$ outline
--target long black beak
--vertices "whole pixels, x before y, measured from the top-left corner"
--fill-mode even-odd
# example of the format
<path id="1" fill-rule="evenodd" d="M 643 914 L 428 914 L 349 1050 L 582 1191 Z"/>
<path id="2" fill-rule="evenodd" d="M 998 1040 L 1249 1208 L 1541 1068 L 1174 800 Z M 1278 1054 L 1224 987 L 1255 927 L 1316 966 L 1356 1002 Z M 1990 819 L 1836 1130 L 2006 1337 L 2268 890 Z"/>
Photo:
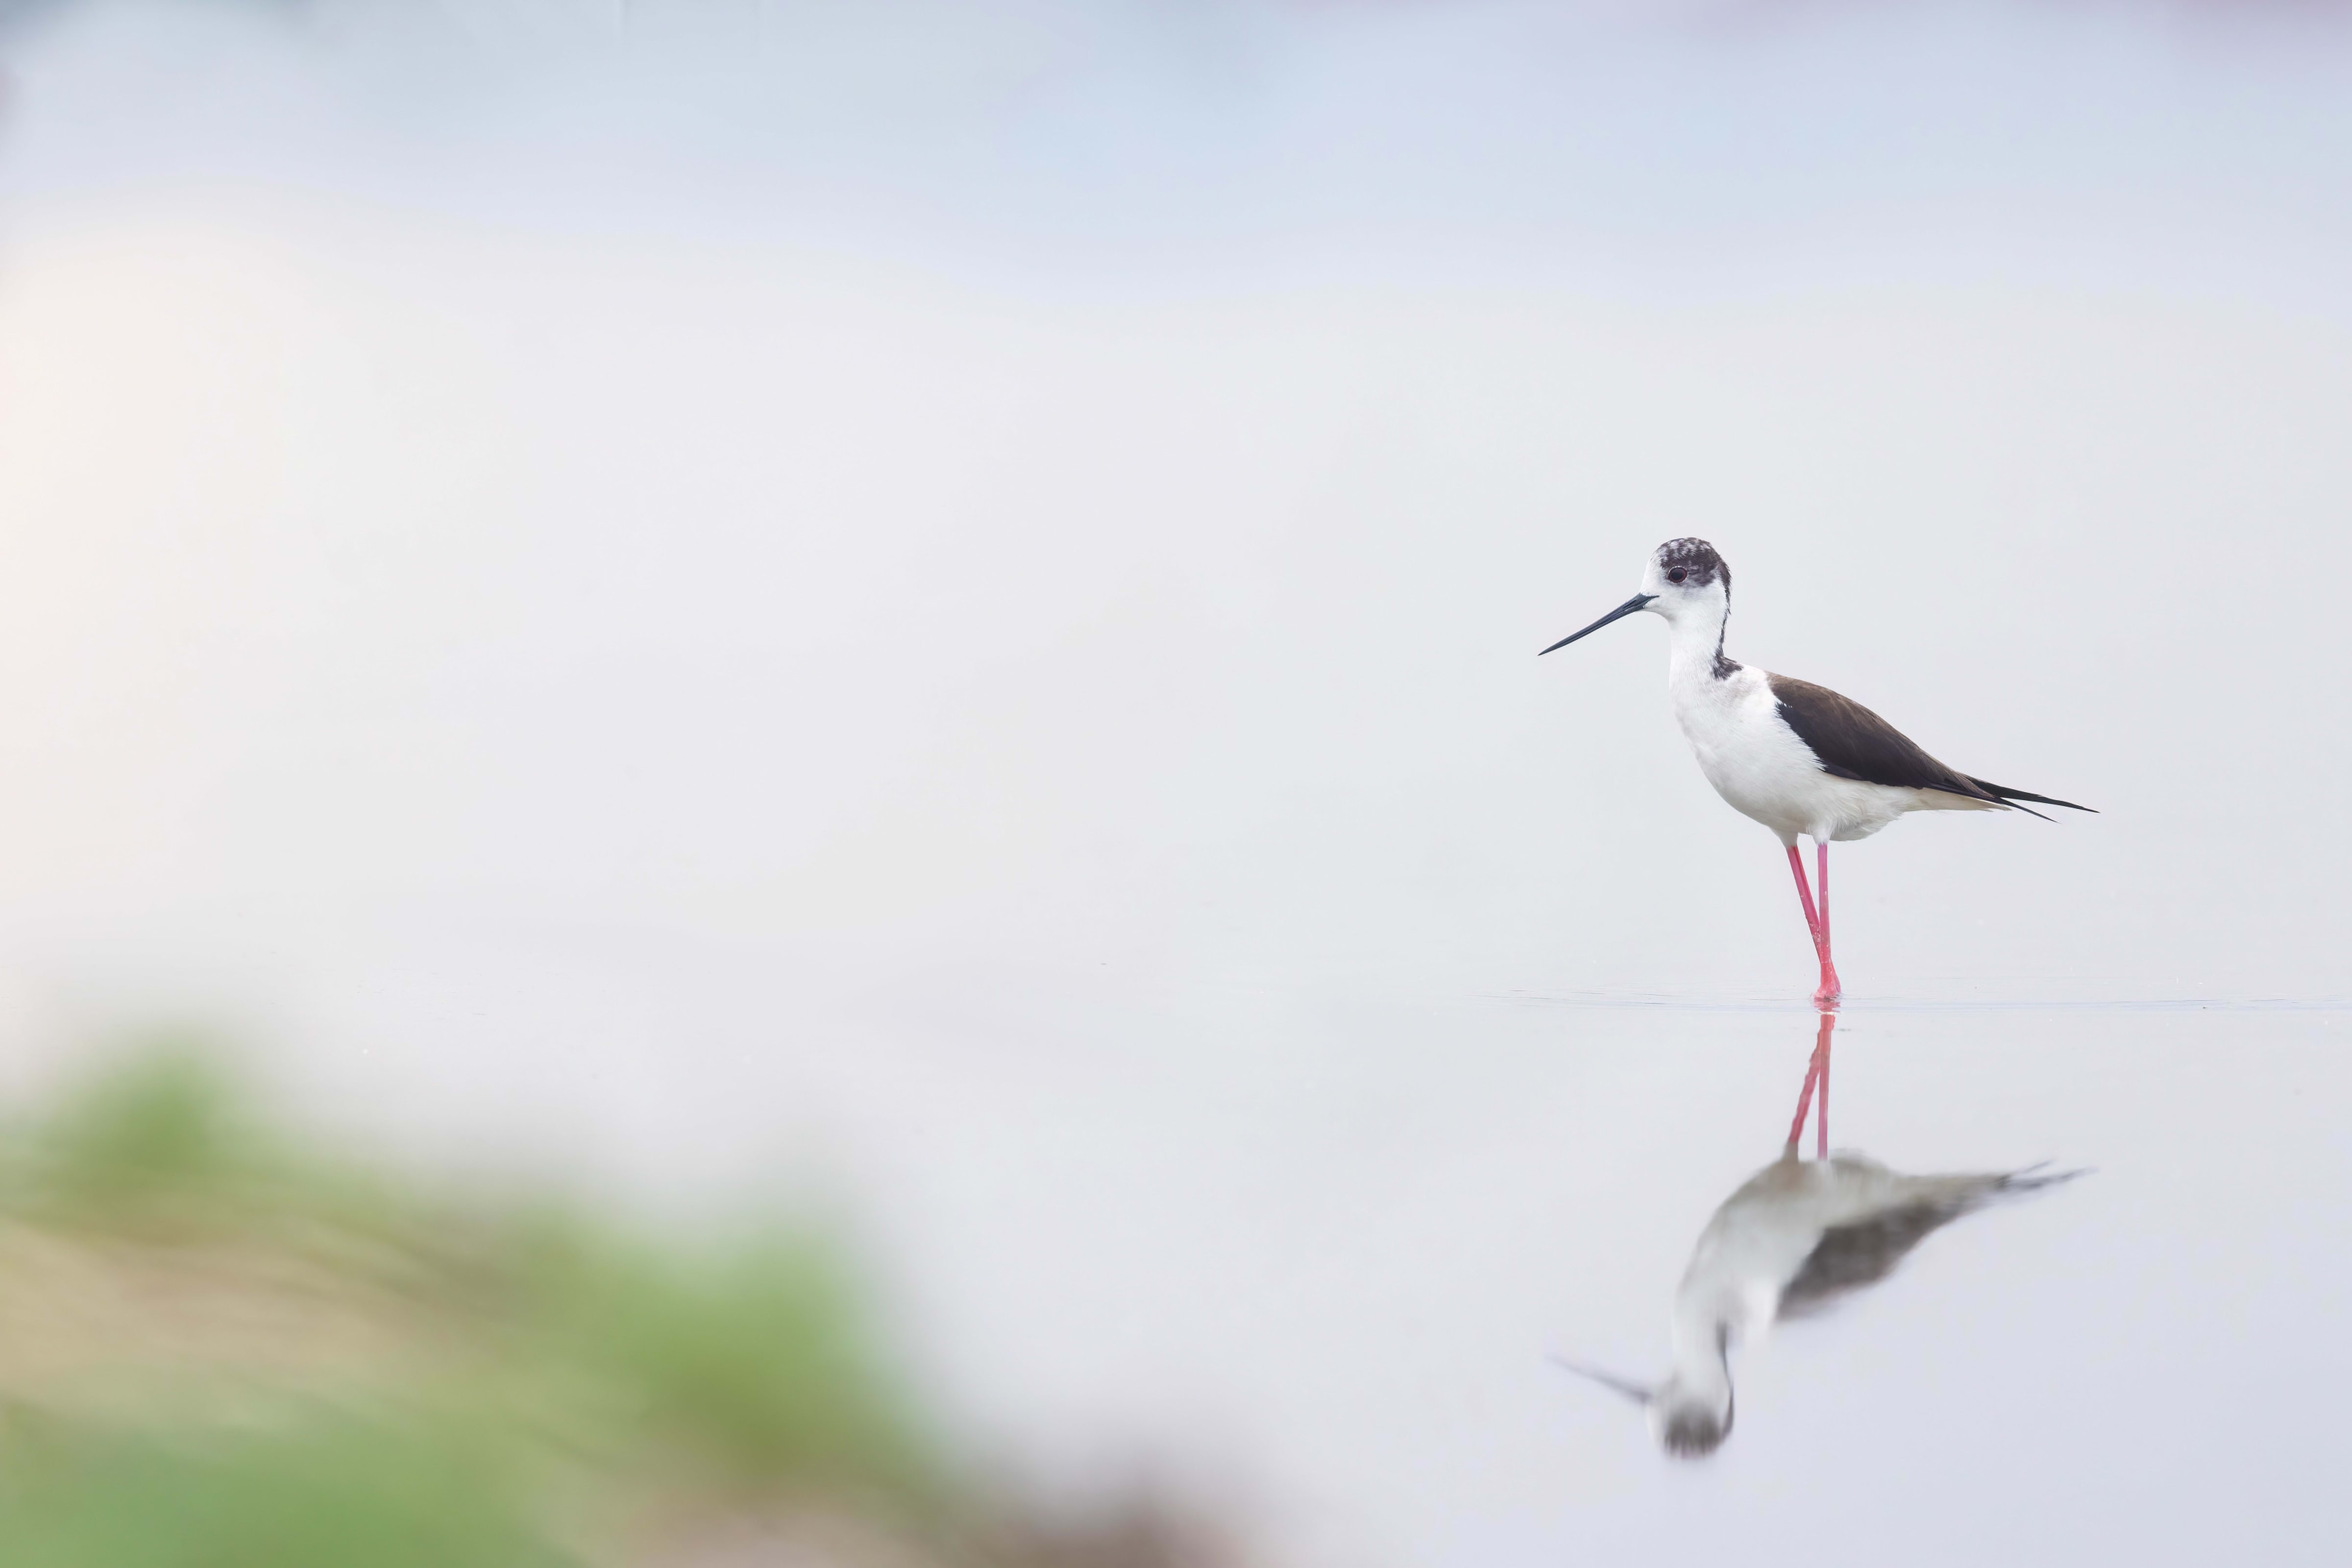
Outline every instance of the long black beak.
<path id="1" fill-rule="evenodd" d="M 1617 620 L 1642 610 L 1654 601 L 1655 595 L 1637 594 L 1592 623 L 1541 651 L 1541 653 L 1548 653 L 1582 638 Z"/>
<path id="2" fill-rule="evenodd" d="M 1657 1390 L 1654 1387 L 1620 1375 L 1570 1361 L 1556 1355 L 1551 1358 L 1555 1364 L 1605 1387 L 1636 1404 L 1646 1407 L 1656 1398 Z"/>

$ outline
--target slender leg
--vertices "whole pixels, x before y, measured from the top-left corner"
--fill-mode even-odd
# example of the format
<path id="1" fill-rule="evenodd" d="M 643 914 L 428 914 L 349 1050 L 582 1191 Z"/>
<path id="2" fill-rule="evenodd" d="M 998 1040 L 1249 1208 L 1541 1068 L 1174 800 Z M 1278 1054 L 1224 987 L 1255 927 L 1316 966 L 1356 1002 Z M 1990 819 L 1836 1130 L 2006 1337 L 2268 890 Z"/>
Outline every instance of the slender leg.
<path id="1" fill-rule="evenodd" d="M 1787 846 L 1787 852 L 1799 894 L 1805 919 L 1818 952 L 1822 945 L 1822 928 L 1803 867 L 1801 852 L 1793 842 Z"/>
<path id="2" fill-rule="evenodd" d="M 1817 840 L 1817 873 L 1815 883 L 1817 894 L 1821 941 L 1825 953 L 1831 944 L 1831 915 L 1827 843 Z"/>
<path id="3" fill-rule="evenodd" d="M 1819 860 L 1822 896 L 1818 914 L 1806 878 L 1800 852 L 1793 842 L 1786 848 L 1801 902 L 1821 965 L 1821 981 L 1812 999 L 1817 1007 L 1825 1009 L 1834 1005 L 1843 992 L 1832 959 L 1828 925 L 1826 844 L 1821 844 Z"/>
<path id="4" fill-rule="evenodd" d="M 1830 1086 L 1831 1039 L 1836 1018 L 1834 1011 L 1823 1010 L 1821 1016 L 1815 1052 L 1819 1073 L 1819 1102 L 1815 1118 L 1817 1157 L 1827 1158 Z"/>
<path id="5" fill-rule="evenodd" d="M 1818 1048 L 1809 1060 L 1808 1068 L 1789 1134 L 1786 1146 L 1789 1156 L 1794 1158 L 1801 1140 L 1821 1069 L 1822 1058 Z"/>
<path id="6" fill-rule="evenodd" d="M 1793 843 L 1787 847 L 1787 852 L 1805 917 L 1821 965 L 1821 983 L 1812 998 L 1817 1007 L 1827 1008 L 1834 1004 L 1842 991 L 1832 962 L 1824 903 L 1822 912 L 1817 913 L 1811 890 L 1808 884 L 1800 851 Z M 1825 872 L 1827 859 L 1824 851 L 1822 862 Z"/>
<path id="7" fill-rule="evenodd" d="M 1834 967 L 1832 945 L 1828 843 L 1817 840 L 1817 887 L 1820 925 L 1820 954 L 1822 971 L 1821 982 L 1814 998 L 1817 1007 L 1833 1006 L 1842 996 L 1842 986 Z M 1826 1103 L 1826 1063 L 1824 1069 L 1824 1110 Z"/>
<path id="8" fill-rule="evenodd" d="M 1831 1035 L 1835 1023 L 1835 1013 L 1824 1010 L 1821 1018 L 1814 1049 L 1809 1060 L 1807 1072 L 1787 1140 L 1787 1150 L 1792 1158 L 1799 1145 L 1817 1086 L 1820 1093 L 1819 1110 L 1816 1118 L 1817 1155 L 1826 1157 L 1827 1146 L 1828 1084 Z"/>

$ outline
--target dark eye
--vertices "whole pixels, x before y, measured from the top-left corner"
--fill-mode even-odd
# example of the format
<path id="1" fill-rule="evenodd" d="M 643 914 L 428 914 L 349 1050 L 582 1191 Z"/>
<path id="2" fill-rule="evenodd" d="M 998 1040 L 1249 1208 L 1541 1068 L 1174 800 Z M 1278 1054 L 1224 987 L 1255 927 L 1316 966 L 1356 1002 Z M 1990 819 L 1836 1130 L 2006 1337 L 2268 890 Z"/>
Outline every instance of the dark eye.
<path id="1" fill-rule="evenodd" d="M 1676 567 L 1666 571 L 1665 578 L 1669 582 L 1679 584 L 1686 580 L 1688 574 L 1687 568 Z"/>

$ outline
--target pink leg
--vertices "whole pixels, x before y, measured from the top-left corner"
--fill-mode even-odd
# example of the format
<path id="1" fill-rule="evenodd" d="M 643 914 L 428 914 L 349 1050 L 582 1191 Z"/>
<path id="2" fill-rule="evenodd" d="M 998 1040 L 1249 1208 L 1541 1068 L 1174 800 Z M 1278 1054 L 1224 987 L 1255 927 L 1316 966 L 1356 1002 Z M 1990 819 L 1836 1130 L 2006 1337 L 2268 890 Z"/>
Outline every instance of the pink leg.
<path id="1" fill-rule="evenodd" d="M 1827 843 L 1817 841 L 1817 874 L 1815 880 L 1818 901 L 1821 942 L 1826 952 L 1831 943 L 1831 917 Z"/>
<path id="2" fill-rule="evenodd" d="M 1826 1158 L 1828 1141 L 1831 1039 L 1836 1018 L 1835 1012 L 1824 1010 L 1821 1017 L 1815 1053 L 1818 1061 L 1820 1098 L 1815 1121 L 1817 1149 L 1817 1157 Z"/>
<path id="3" fill-rule="evenodd" d="M 1807 1071 L 1787 1140 L 1787 1147 L 1792 1156 L 1800 1143 L 1814 1092 L 1821 1066 L 1821 1058 L 1818 1049 L 1809 1060 Z"/>
<path id="4" fill-rule="evenodd" d="M 1786 849 L 1807 922 L 1821 965 L 1821 981 L 1812 999 L 1817 1007 L 1827 1009 L 1837 1001 L 1843 992 L 1832 959 L 1827 913 L 1826 845 L 1821 846 L 1820 862 L 1823 898 L 1818 914 L 1803 870 L 1801 852 L 1793 843 Z"/>
<path id="5" fill-rule="evenodd" d="M 1827 842 L 1817 841 L 1817 887 L 1819 904 L 1821 956 L 1822 970 L 1822 981 L 1814 998 L 1817 1007 L 1833 1007 L 1842 996 L 1842 985 L 1835 970 L 1832 950 L 1831 918 Z M 1825 1059 L 1823 1073 L 1823 1110 L 1826 1113 L 1827 1067 Z"/>
<path id="6" fill-rule="evenodd" d="M 1811 1107 L 1817 1083 L 1820 1091 L 1820 1110 L 1816 1120 L 1817 1154 L 1825 1156 L 1827 1142 L 1828 1078 L 1831 1034 L 1835 1022 L 1835 1013 L 1824 1011 L 1820 1020 L 1815 1048 L 1809 1060 L 1807 1072 L 1787 1140 L 1787 1147 L 1792 1154 L 1801 1141 L 1808 1113 Z"/>

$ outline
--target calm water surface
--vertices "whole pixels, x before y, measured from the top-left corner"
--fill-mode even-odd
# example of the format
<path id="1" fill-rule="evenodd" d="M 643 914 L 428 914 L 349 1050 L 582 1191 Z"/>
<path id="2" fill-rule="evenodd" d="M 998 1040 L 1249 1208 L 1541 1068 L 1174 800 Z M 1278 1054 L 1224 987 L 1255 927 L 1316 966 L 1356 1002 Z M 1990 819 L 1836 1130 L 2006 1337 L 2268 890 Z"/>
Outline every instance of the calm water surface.
<path id="1" fill-rule="evenodd" d="M 1775 1542 L 1811 1561 L 1867 1562 L 2331 1560 L 2348 1541 L 2334 1415 L 2352 1384 L 2340 1336 L 2348 1287 L 2338 1239 L 2352 1164 L 2343 1116 L 2345 1015 L 2302 1011 L 2042 1009 L 1852 1012 L 1834 1051 L 1832 1142 L 1910 1171 L 1994 1169 L 2047 1159 L 2096 1167 L 2091 1178 L 1934 1234 L 1884 1288 L 1735 1354 L 1741 1401 L 1735 1438 L 1700 1469 L 1667 1461 L 1627 1407 L 1547 1364 L 1559 1349 L 1649 1375 L 1665 1371 L 1668 1298 L 1714 1205 L 1780 1149 L 1813 1040 L 1802 1013 L 1465 1003 L 1391 1009 L 1336 1007 L 1297 1023 L 1288 1071 L 1267 1063 L 1236 1085 L 1183 1067 L 1069 1092 L 1034 1085 L 1026 1109 L 1056 1153 L 1010 1191 L 988 1191 L 989 1139 L 934 1194 L 966 1260 L 940 1287 L 980 1306 L 992 1328 L 966 1342 L 999 1396 L 1182 1414 L 1280 1479 L 1304 1531 L 1353 1537 L 1384 1562 L 1709 1561 Z"/>
<path id="2" fill-rule="evenodd" d="M 1910 1173 L 2089 1166 L 2084 1179 L 1973 1214 L 1927 1235 L 1885 1282 L 1734 1350 L 1737 1429 L 1703 1462 L 1666 1458 L 1633 1408 L 1555 1364 L 1563 1354 L 1649 1379 L 1668 1370 L 1670 1300 L 1715 1206 L 1782 1150 L 1817 1037 L 1802 1004 L 1642 1005 L 1521 996 L 1391 997 L 1273 988 L 1123 996 L 1117 985 L 893 984 L 806 1008 L 785 1042 L 716 982 L 657 1061 L 636 1044 L 644 1022 L 573 976 L 551 977 L 540 1025 L 576 1052 L 559 1082 L 526 1058 L 458 1052 L 436 1068 L 419 1124 L 501 1123 L 635 1166 L 653 1187 L 787 1169 L 819 1179 L 873 1239 L 926 1364 L 975 1425 L 1042 1475 L 1115 1479 L 1137 1464 L 1168 1468 L 1245 1510 L 1290 1562 L 1475 1566 L 1594 1561 L 1715 1562 L 1732 1552 L 1839 1563 L 2336 1561 L 2352 1535 L 2337 1422 L 2352 1377 L 2341 1334 L 2352 1290 L 2341 1243 L 2352 1156 L 2345 1119 L 2352 1010 L 2280 1004 L 1849 1006 L 1832 1050 L 1831 1144 Z M 333 1071 L 373 1097 L 425 1065 L 351 1056 Z M 429 1001 L 446 1021 L 463 983 Z"/>

